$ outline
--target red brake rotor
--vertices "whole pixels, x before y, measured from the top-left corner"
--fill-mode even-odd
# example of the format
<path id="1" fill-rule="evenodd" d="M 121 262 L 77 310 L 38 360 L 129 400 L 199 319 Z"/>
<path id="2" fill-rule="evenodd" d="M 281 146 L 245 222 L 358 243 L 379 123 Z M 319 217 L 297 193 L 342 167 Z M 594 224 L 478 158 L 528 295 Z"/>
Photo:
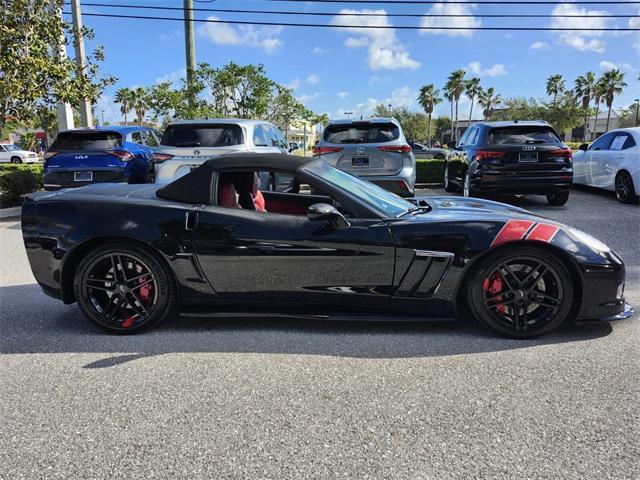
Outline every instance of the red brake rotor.
<path id="1" fill-rule="evenodd" d="M 496 271 L 490 276 L 483 281 L 483 289 L 487 292 L 493 296 L 498 294 L 502 291 L 503 287 L 503 281 L 500 273 Z M 505 305 L 497 305 L 496 310 L 501 314 L 505 313 Z M 502 297 L 497 297 L 495 300 L 499 302 L 502 301 Z"/>

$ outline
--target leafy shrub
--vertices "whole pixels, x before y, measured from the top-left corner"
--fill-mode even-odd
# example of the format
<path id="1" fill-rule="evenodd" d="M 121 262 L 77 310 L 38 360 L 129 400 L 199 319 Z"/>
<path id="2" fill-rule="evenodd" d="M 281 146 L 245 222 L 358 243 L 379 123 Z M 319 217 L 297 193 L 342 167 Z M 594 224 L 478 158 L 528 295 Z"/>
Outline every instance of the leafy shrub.
<path id="1" fill-rule="evenodd" d="M 418 159 L 416 162 L 416 183 L 443 183 L 444 175 L 444 160 L 439 159 L 423 160 Z M 462 172 L 464 171 L 464 162 L 458 159 L 449 160 L 449 171 L 451 176 L 462 176 Z"/>
<path id="2" fill-rule="evenodd" d="M 2 207 L 7 207 L 20 205 L 23 195 L 36 191 L 42 187 L 41 179 L 33 171 L 26 169 L 15 169 L 12 171 L 4 171 L 0 172 L 0 203 Z"/>
<path id="3" fill-rule="evenodd" d="M 584 144 L 582 143 L 584 142 L 577 142 L 570 141 L 568 142 L 564 142 L 568 147 L 575 151 L 576 150 L 578 150 L 580 145 Z M 588 143 L 589 145 L 589 142 L 585 142 L 584 143 Z"/>
<path id="4" fill-rule="evenodd" d="M 34 174 L 38 180 L 41 187 L 43 182 L 43 164 L 4 164 L 0 166 L 0 176 L 5 172 L 24 171 L 28 171 Z"/>

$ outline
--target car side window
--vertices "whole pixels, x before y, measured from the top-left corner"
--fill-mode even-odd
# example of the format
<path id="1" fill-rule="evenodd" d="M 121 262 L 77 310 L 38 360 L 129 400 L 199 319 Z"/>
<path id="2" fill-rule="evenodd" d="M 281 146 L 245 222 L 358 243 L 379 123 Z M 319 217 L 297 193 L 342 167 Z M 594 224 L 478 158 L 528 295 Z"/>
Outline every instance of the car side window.
<path id="1" fill-rule="evenodd" d="M 637 145 L 636 144 L 636 143 L 632 136 L 629 134 L 627 134 L 627 139 L 624 144 L 622 148 L 624 150 L 631 148 Z"/>
<path id="2" fill-rule="evenodd" d="M 4 152 L 5 151 L 6 151 L 5 147 L 2 145 L 0 145 L 0 151 Z"/>
<path id="3" fill-rule="evenodd" d="M 277 127 L 273 127 L 279 147 L 284 149 L 288 149 L 288 145 L 286 140 L 284 136 Z"/>
<path id="4" fill-rule="evenodd" d="M 144 145 L 144 142 L 142 136 L 142 132 L 138 131 L 131 133 L 131 140 L 132 142 L 140 145 Z"/>
<path id="5" fill-rule="evenodd" d="M 143 135 L 146 145 L 152 147 L 157 147 L 159 144 L 156 137 L 155 136 L 152 131 L 148 130 L 143 132 L 144 135 Z"/>
<path id="6" fill-rule="evenodd" d="M 466 145 L 467 143 L 467 138 L 469 137 L 470 131 L 471 129 L 468 128 L 463 134 L 458 143 L 460 145 Z"/>
<path id="7" fill-rule="evenodd" d="M 255 146 L 261 147 L 265 147 L 269 146 L 269 143 L 263 125 L 257 125 L 254 130 L 253 138 L 253 142 Z"/>
<path id="8" fill-rule="evenodd" d="M 478 128 L 474 126 L 471 130 L 471 131 L 467 140 L 467 144 L 470 145 L 475 145 L 477 140 L 478 134 Z"/>
<path id="9" fill-rule="evenodd" d="M 608 150 L 614 137 L 614 133 L 609 133 L 602 136 L 595 141 L 588 150 Z"/>

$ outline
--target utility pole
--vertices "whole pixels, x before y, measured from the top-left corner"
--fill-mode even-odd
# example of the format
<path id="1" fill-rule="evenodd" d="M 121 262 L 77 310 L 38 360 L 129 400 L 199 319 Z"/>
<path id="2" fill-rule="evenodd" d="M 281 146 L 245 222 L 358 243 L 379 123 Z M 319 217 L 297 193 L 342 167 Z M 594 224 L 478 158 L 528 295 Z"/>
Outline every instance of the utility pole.
<path id="1" fill-rule="evenodd" d="M 195 53 L 195 41 L 193 15 L 193 0 L 183 0 L 184 18 L 185 42 L 186 65 L 187 87 L 189 92 L 188 99 L 188 104 L 191 106 L 194 102 L 193 93 L 192 89 L 194 85 L 194 75 L 196 66 Z"/>
<path id="2" fill-rule="evenodd" d="M 637 127 L 639 124 L 639 115 L 640 103 L 640 99 L 635 99 L 636 106 L 635 119 L 635 126 Z"/>
<path id="3" fill-rule="evenodd" d="M 58 127 L 58 131 L 62 131 L 72 129 L 74 128 L 74 123 L 73 112 L 69 103 L 62 102 L 58 102 L 56 107 L 57 111 Z M 60 37 L 57 43 L 52 46 L 53 51 L 61 61 L 67 58 L 64 33 L 60 31 Z M 57 6 L 55 2 L 51 2 L 51 6 L 52 14 L 62 17 L 62 9 Z"/>
<path id="4" fill-rule="evenodd" d="M 75 50 L 76 62 L 79 70 L 84 73 L 86 66 L 86 61 L 84 43 L 82 32 L 82 22 L 80 0 L 71 0 L 72 15 L 73 21 L 74 45 Z M 81 119 L 82 127 L 93 128 L 93 118 L 90 100 L 83 98 L 80 102 L 79 108 Z"/>

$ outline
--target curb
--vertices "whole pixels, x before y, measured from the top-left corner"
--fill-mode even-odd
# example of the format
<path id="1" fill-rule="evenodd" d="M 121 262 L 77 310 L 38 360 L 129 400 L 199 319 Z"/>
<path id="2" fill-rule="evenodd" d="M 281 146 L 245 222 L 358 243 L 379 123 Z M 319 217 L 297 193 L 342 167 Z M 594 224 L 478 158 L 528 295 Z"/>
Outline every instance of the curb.
<path id="1" fill-rule="evenodd" d="M 0 209 L 0 219 L 4 219 L 14 217 L 19 217 L 21 214 L 21 208 L 23 207 L 15 207 L 11 208 L 8 208 Z"/>

